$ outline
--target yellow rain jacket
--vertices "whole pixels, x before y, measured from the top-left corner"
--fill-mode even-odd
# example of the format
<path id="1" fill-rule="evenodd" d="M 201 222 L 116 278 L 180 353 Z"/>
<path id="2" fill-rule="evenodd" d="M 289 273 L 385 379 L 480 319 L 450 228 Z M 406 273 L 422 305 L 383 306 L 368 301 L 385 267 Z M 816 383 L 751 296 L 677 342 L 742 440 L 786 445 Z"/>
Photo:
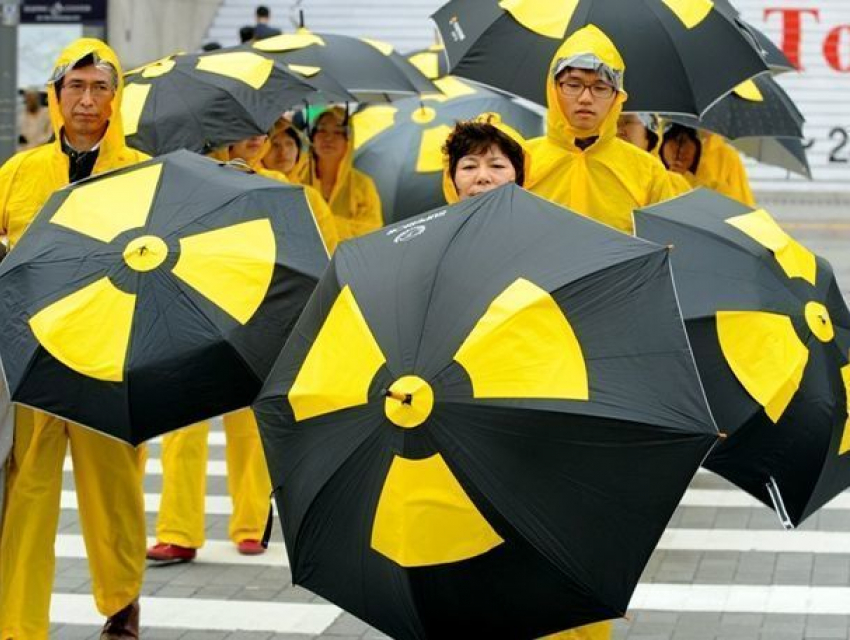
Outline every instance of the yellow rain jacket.
<path id="1" fill-rule="evenodd" d="M 702 146 L 699 164 L 696 175 L 696 182 L 751 207 L 757 206 L 750 186 L 744 165 L 738 152 L 720 136 L 712 133 L 704 132 L 702 136 Z"/>
<path id="2" fill-rule="evenodd" d="M 480 115 L 473 119 L 475 121 L 484 122 L 492 125 L 507 135 L 521 146 L 523 151 L 525 182 L 527 183 L 531 168 L 531 156 L 528 150 L 527 143 L 520 133 L 502 121 L 499 114 L 492 112 L 487 112 Z M 460 199 L 452 177 L 449 173 L 449 157 L 444 153 L 443 156 L 443 166 L 442 183 L 443 193 L 447 203 L 452 204 L 457 203 Z"/>
<path id="3" fill-rule="evenodd" d="M 0 638 L 47 639 L 49 627 L 49 608 L 55 567 L 54 540 L 58 524 L 65 452 L 70 442 L 80 515 L 97 609 L 106 617 L 119 611 L 139 595 L 144 570 L 145 522 L 142 486 L 145 451 L 43 413 L 18 407 L 15 419 L 15 441 L 9 462 L 8 491 L 0 543 Z M 49 110 L 56 141 L 15 155 L 0 170 L 0 235 L 6 235 L 13 247 L 52 192 L 68 184 L 69 160 L 61 148 L 61 131 L 64 124 L 53 86 L 48 91 Z M 137 163 L 148 156 L 125 146 L 120 111 L 122 92 L 121 67 L 113 51 L 99 40 L 82 38 L 69 45 L 56 61 L 57 70 L 93 53 L 112 64 L 118 72 L 119 83 L 112 103 L 112 114 L 92 173 L 98 173 Z"/>
<path id="4" fill-rule="evenodd" d="M 335 221 L 339 241 L 357 237 L 381 228 L 383 223 L 380 197 L 374 182 L 369 176 L 353 167 L 354 136 L 349 134 L 347 151 L 340 163 L 336 182 L 328 202 Z M 321 193 L 321 182 L 316 172 L 316 163 L 311 151 L 310 160 L 303 166 L 297 182 L 314 188 Z"/>
<path id="5" fill-rule="evenodd" d="M 617 122 L 627 95 L 619 92 L 609 113 L 596 132 L 581 132 L 573 128 L 561 108 L 552 71 L 556 62 L 563 58 L 591 52 L 614 70 L 625 71 L 625 64 L 615 46 L 603 32 L 592 25 L 579 30 L 563 43 L 553 58 L 547 78 L 547 136 L 528 141 L 533 163 L 531 176 L 526 185 L 532 192 L 627 233 L 633 233 L 632 210 L 674 197 L 674 192 L 665 168 L 657 158 L 617 137 Z M 576 137 L 598 136 L 597 140 L 583 151 L 575 144 Z"/>

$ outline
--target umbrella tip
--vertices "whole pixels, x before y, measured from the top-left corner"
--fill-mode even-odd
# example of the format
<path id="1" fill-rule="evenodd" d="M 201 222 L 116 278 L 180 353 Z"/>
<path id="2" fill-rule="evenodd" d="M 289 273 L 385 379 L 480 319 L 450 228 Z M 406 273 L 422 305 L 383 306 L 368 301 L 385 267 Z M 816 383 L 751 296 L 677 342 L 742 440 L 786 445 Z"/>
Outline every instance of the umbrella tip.
<path id="1" fill-rule="evenodd" d="M 728 438 L 728 434 L 727 433 L 718 431 L 718 438 L 722 440 L 724 440 Z"/>
<path id="2" fill-rule="evenodd" d="M 671 251 L 676 248 L 674 244 L 668 244 L 667 247 L 668 250 Z"/>

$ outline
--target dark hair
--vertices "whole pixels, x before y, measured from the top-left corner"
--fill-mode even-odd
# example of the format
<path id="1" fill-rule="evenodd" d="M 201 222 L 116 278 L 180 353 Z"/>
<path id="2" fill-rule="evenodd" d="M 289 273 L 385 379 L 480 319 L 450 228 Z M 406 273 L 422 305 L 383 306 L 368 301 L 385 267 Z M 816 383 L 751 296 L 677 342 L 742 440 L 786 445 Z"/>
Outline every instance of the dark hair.
<path id="1" fill-rule="evenodd" d="M 270 18 L 270 11 L 268 7 L 264 5 L 257 5 L 255 13 L 257 18 Z"/>
<path id="2" fill-rule="evenodd" d="M 201 46 L 201 50 L 205 52 L 221 49 L 222 45 L 216 41 L 212 41 L 205 43 Z"/>
<path id="3" fill-rule="evenodd" d="M 61 98 L 61 91 L 68 71 L 80 69 L 92 66 L 101 70 L 109 73 L 111 86 L 113 90 L 117 90 L 118 84 L 118 73 L 112 63 L 99 57 L 94 53 L 89 53 L 69 65 L 55 83 L 54 86 L 57 98 Z"/>
<path id="4" fill-rule="evenodd" d="M 694 160 L 692 164 L 688 169 L 692 174 L 696 172 L 700 162 L 702 143 L 696 130 L 692 128 L 676 123 L 672 123 L 665 131 L 663 137 L 659 156 L 660 155 L 665 167 L 669 169 L 669 167 L 664 159 L 663 148 L 667 143 L 675 141 L 680 144 L 686 141 L 692 141 L 696 146 L 696 151 Z"/>
<path id="5" fill-rule="evenodd" d="M 457 165 L 462 158 L 468 155 L 484 153 L 493 146 L 497 146 L 512 164 L 516 174 L 516 184 L 523 186 L 525 177 L 524 154 L 522 146 L 508 135 L 490 123 L 474 121 L 457 122 L 454 129 L 447 139 L 442 152 L 448 157 L 449 175 L 453 182 Z"/>
<path id="6" fill-rule="evenodd" d="M 649 145 L 647 151 L 652 152 L 657 146 L 659 141 L 659 137 L 657 133 L 648 127 L 645 127 L 646 134 Z"/>
<path id="7" fill-rule="evenodd" d="M 255 30 L 253 26 L 246 25 L 240 28 L 239 31 L 240 42 L 245 43 L 250 41 L 254 39 L 255 34 Z"/>

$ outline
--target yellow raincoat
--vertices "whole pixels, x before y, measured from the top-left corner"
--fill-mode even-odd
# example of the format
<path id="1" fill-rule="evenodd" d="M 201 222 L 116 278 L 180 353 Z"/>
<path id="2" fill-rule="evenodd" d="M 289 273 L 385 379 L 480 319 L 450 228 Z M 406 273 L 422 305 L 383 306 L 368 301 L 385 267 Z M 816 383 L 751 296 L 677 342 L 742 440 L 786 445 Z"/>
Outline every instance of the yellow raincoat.
<path id="1" fill-rule="evenodd" d="M 702 136 L 702 146 L 699 165 L 697 169 L 696 180 L 699 185 L 705 186 L 751 207 L 757 206 L 750 186 L 744 165 L 738 152 L 721 137 L 715 134 L 704 132 Z"/>
<path id="2" fill-rule="evenodd" d="M 627 95 L 619 92 L 609 113 L 596 132 L 581 132 L 573 128 L 561 108 L 552 69 L 559 59 L 590 52 L 614 70 L 625 71 L 625 66 L 621 56 L 609 38 L 592 24 L 578 31 L 564 42 L 554 56 L 547 78 L 547 135 L 528 142 L 533 162 L 531 178 L 526 185 L 532 192 L 627 233 L 632 233 L 632 210 L 674 197 L 674 192 L 665 168 L 657 158 L 617 137 L 617 122 Z M 576 137 L 598 136 L 597 140 L 584 151 L 575 145 Z"/>
<path id="3" fill-rule="evenodd" d="M 145 541 L 145 522 L 142 486 L 145 451 L 43 413 L 19 407 L 16 411 L 14 447 L 9 462 L 8 493 L 0 542 L 0 638 L 36 640 L 48 638 L 50 601 L 55 567 L 54 542 L 58 524 L 65 452 L 70 441 L 80 516 L 97 608 L 105 617 L 120 611 L 139 595 L 144 571 Z M 69 162 L 60 145 L 63 120 L 53 86 L 48 91 L 49 111 L 56 141 L 16 155 L 0 169 L 0 232 L 14 246 L 52 192 L 68 184 Z M 125 146 L 120 107 L 123 87 L 120 65 L 113 51 L 100 41 L 86 38 L 77 40 L 64 50 L 55 64 L 57 69 L 93 53 L 113 64 L 120 80 L 112 104 L 112 114 L 92 173 L 98 173 L 136 163 L 148 157 Z"/>
<path id="4" fill-rule="evenodd" d="M 381 228 L 383 224 L 380 198 L 374 182 L 369 176 L 353 167 L 354 136 L 349 134 L 347 151 L 341 161 L 335 185 L 328 201 L 336 226 L 339 241 L 357 237 Z M 309 160 L 302 168 L 297 182 L 317 189 L 321 194 L 321 182 L 316 172 L 316 163 L 311 151 Z"/>

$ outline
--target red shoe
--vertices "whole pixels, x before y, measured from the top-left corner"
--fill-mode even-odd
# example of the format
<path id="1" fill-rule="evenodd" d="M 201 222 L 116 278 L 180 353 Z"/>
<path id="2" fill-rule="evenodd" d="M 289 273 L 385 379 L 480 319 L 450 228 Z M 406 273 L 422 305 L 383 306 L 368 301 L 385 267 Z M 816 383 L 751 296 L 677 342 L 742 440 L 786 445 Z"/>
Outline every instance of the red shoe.
<path id="1" fill-rule="evenodd" d="M 197 549 L 166 543 L 159 542 L 147 549 L 146 558 L 157 562 L 166 562 L 170 563 L 185 562 L 189 562 L 195 559 L 197 553 Z"/>
<path id="2" fill-rule="evenodd" d="M 266 552 L 266 548 L 257 540 L 247 539 L 239 542 L 237 545 L 238 552 L 243 555 L 260 555 Z"/>

